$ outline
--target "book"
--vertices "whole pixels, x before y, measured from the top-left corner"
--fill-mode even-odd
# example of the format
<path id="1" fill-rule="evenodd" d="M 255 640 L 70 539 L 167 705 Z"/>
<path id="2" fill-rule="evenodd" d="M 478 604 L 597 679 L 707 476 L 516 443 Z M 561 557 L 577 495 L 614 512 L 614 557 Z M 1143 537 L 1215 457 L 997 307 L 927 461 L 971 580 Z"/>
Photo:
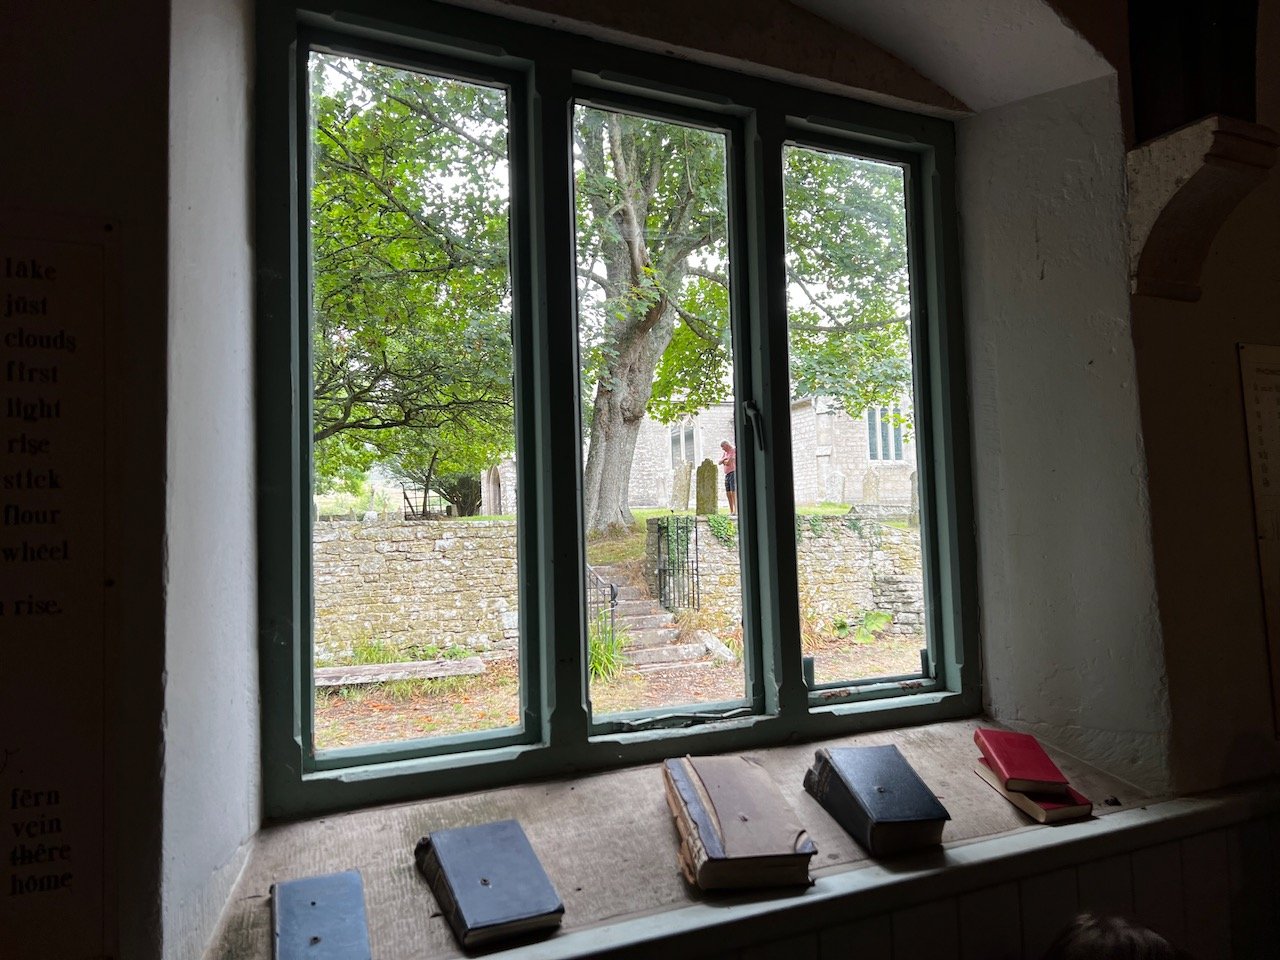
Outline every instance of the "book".
<path id="1" fill-rule="evenodd" d="M 978 760 L 974 771 L 994 789 L 1010 802 L 1039 822 L 1051 824 L 1088 817 L 1092 811 L 1092 802 L 1068 785 L 1067 795 L 1048 793 L 1029 793 L 1010 790 L 1003 785 L 999 776 L 992 769 L 984 756 Z"/>
<path id="2" fill-rule="evenodd" d="M 370 960 L 371 956 L 361 875 L 355 869 L 339 873 L 280 882 L 270 886 L 273 924 L 273 957 L 278 960 Z"/>
<path id="3" fill-rule="evenodd" d="M 978 728 L 974 734 L 974 740 L 1005 788 L 1012 791 L 1067 794 L 1068 780 L 1050 758 L 1033 735 L 987 728 Z"/>
<path id="4" fill-rule="evenodd" d="M 468 948 L 501 939 L 557 928 L 561 922 L 565 908 L 522 828 L 515 819 L 435 831 L 419 841 L 415 849 L 415 861 L 461 946 Z"/>
<path id="5" fill-rule="evenodd" d="M 739 756 L 670 758 L 663 766 L 666 797 L 680 836 L 678 855 L 679 868 L 690 883 L 706 890 L 810 884 L 809 861 L 818 850 L 766 770 L 750 758 Z"/>
<path id="6" fill-rule="evenodd" d="M 880 746 L 823 748 L 816 752 L 814 765 L 805 774 L 804 787 L 841 826 L 874 857 L 891 856 L 939 844 L 949 813 L 894 745 Z"/>

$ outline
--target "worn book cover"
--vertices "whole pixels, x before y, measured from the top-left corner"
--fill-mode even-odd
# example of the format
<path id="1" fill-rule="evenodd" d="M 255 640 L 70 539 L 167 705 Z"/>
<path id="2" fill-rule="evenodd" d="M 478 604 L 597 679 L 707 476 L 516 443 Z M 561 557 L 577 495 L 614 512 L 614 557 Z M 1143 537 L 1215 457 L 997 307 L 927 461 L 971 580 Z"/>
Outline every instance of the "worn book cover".
<path id="1" fill-rule="evenodd" d="M 416 845 L 415 860 L 459 942 L 468 948 L 500 939 L 556 928 L 561 922 L 565 908 L 519 823 L 513 819 L 478 825 L 435 831 Z"/>
<path id="2" fill-rule="evenodd" d="M 370 960 L 371 956 L 361 875 L 355 869 L 341 873 L 311 877 L 272 884 L 271 891 L 273 926 L 273 955 L 276 960 Z"/>
<path id="3" fill-rule="evenodd" d="M 1016 791 L 1067 794 L 1068 780 L 1050 758 L 1034 736 L 1028 734 L 988 728 L 978 728 L 974 734 L 974 739 L 980 750 L 1007 789 Z"/>
<path id="4" fill-rule="evenodd" d="M 948 812 L 894 745 L 824 748 L 816 752 L 814 766 L 805 774 L 804 787 L 845 830 L 874 857 L 890 856 L 940 843 Z"/>
<path id="5" fill-rule="evenodd" d="M 1010 790 L 1004 786 L 999 776 L 992 769 L 984 756 L 978 760 L 975 771 L 987 783 L 1010 802 L 1039 822 L 1050 824 L 1085 818 L 1092 813 L 1092 804 L 1090 800 L 1068 785 L 1067 794 L 1031 793 Z"/>
<path id="6" fill-rule="evenodd" d="M 688 882 L 705 889 L 762 887 L 810 884 L 809 863 L 817 848 L 766 770 L 750 758 L 739 756 L 685 758 L 666 760 L 663 770 L 666 795 L 681 839 L 678 856 L 680 867 Z"/>

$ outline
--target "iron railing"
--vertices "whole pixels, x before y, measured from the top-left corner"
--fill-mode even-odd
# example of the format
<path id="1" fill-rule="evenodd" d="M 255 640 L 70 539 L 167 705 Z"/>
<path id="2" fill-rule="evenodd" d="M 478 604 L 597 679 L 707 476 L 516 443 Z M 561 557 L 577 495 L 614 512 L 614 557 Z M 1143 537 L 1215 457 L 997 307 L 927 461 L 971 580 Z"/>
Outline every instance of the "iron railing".
<path id="1" fill-rule="evenodd" d="M 447 502 L 440 495 L 428 492 L 419 488 L 406 488 L 402 486 L 403 508 L 403 516 L 405 520 L 421 520 L 433 516 L 442 516 L 447 514 L 448 510 Z"/>
<path id="2" fill-rule="evenodd" d="M 698 559 L 698 518 L 691 516 L 668 516 L 658 521 L 657 572 L 660 604 L 666 609 L 673 612 L 683 609 L 700 609 L 700 599 Z"/>
<path id="3" fill-rule="evenodd" d="M 588 629 L 597 631 L 598 638 L 606 643 L 612 643 L 615 635 L 618 589 L 616 585 L 605 580 L 588 565 L 586 569 L 586 584 L 588 623 Z"/>

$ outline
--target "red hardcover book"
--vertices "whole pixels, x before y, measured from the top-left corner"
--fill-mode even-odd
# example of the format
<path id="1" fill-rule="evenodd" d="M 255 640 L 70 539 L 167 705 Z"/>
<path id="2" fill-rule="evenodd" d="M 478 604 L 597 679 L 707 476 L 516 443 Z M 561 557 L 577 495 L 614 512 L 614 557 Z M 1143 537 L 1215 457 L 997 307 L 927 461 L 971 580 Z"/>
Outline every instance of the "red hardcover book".
<path id="1" fill-rule="evenodd" d="M 1069 786 L 1066 795 L 1038 793 L 1026 793 L 1005 789 L 985 758 L 980 758 L 975 770 L 990 786 L 1013 804 L 1039 822 L 1051 824 L 1088 817 L 1092 811 L 1091 801 Z"/>
<path id="2" fill-rule="evenodd" d="M 1069 790 L 1068 780 L 1048 756 L 1033 735 L 987 728 L 978 728 L 974 734 L 974 740 L 993 770 L 1007 789 L 1015 791 L 1066 795 Z"/>

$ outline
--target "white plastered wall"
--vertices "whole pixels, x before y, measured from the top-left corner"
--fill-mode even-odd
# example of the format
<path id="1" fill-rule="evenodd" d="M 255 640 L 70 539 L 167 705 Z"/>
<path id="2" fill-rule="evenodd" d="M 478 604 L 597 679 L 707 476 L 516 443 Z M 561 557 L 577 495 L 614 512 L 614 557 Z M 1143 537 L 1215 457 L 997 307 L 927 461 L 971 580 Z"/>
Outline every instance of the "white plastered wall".
<path id="1" fill-rule="evenodd" d="M 193 960 L 203 955 L 260 822 L 256 629 L 256 544 L 253 447 L 250 72 L 252 6 L 249 0 L 177 0 L 172 4 L 170 95 L 168 437 L 165 746 L 162 896 L 162 930 L 165 960 Z"/>
<path id="2" fill-rule="evenodd" d="M 1144 788 L 1160 791 L 1168 787 L 1168 703 L 1154 579 L 1145 468 L 1138 411 L 1126 268 L 1124 149 L 1115 77 L 1111 75 L 976 114 L 958 124 L 959 192 L 969 363 L 985 700 L 991 716 L 1039 736 Z"/>

